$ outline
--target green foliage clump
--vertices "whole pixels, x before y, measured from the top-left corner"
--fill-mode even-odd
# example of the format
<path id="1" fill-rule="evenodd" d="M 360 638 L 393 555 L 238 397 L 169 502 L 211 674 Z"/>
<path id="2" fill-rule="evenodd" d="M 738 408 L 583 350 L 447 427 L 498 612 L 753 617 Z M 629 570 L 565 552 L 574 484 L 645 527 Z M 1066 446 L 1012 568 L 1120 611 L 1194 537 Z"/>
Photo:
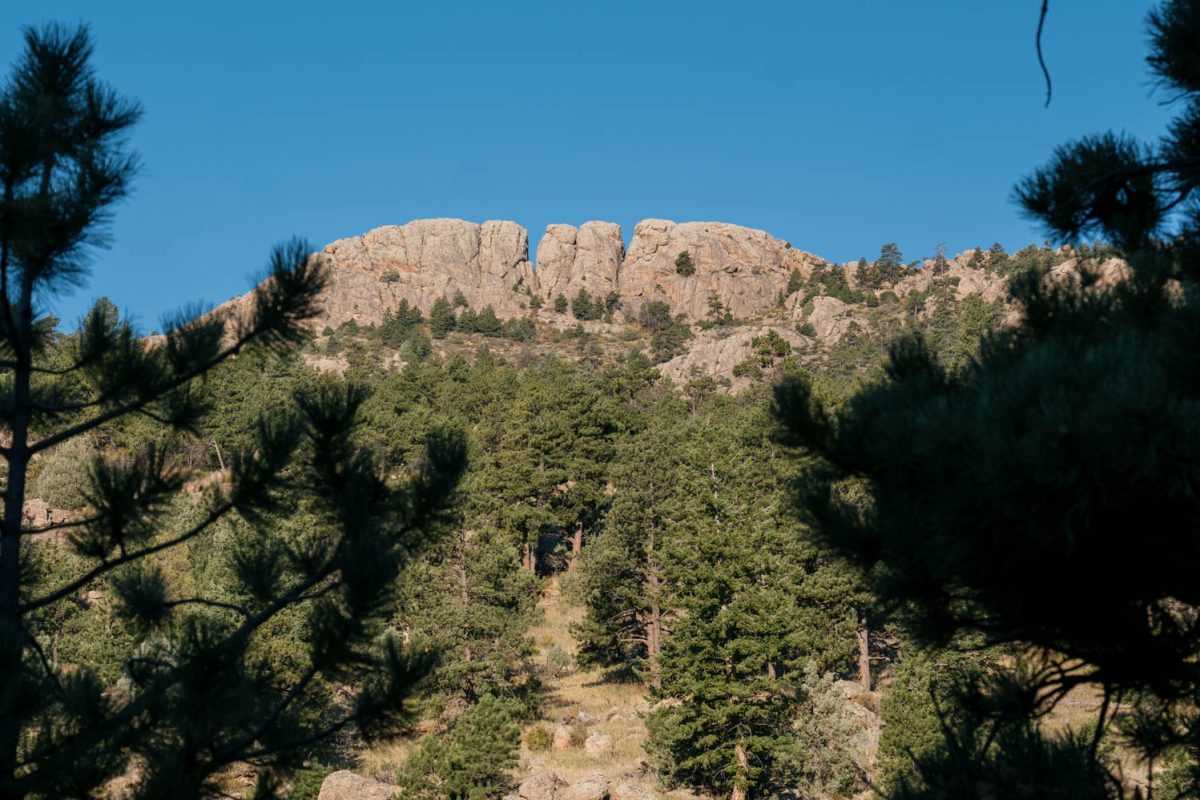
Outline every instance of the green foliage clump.
<path id="1" fill-rule="evenodd" d="M 803 699 L 799 706 L 794 727 L 794 744 L 786 756 L 787 770 L 802 789 L 800 796 L 853 798 L 867 788 L 868 732 L 865 721 L 851 710 L 851 703 L 831 673 L 822 675 L 810 666 L 805 669 L 800 685 L 800 694 Z"/>
<path id="2" fill-rule="evenodd" d="M 941 715 L 961 713 L 956 708 L 956 701 L 962 690 L 976 684 L 983 677 L 986 663 L 976 656 L 954 650 L 918 651 L 908 654 L 897 663 L 890 676 L 890 685 L 882 700 L 880 712 L 882 726 L 877 755 L 877 772 L 879 784 L 886 789 L 894 789 L 906 781 L 914 787 L 919 778 L 913 773 L 916 765 L 936 755 L 945 744 Z"/>
<path id="3" fill-rule="evenodd" d="M 571 310 L 574 317 L 579 320 L 584 321 L 600 319 L 606 312 L 605 305 L 599 298 L 593 299 L 586 289 L 580 288 L 579 292 L 571 302 Z"/>
<path id="4" fill-rule="evenodd" d="M 380 277 L 380 281 L 385 284 L 395 283 L 400 281 L 400 274 L 394 269 L 388 269 L 383 272 Z"/>
<path id="5" fill-rule="evenodd" d="M 330 767 L 319 762 L 315 762 L 296 771 L 291 777 L 291 786 L 287 795 L 288 800 L 318 800 L 321 787 L 324 781 L 334 770 Z"/>
<path id="6" fill-rule="evenodd" d="M 398 773 L 397 780 L 401 796 L 430 800 L 484 800 L 503 796 L 509 787 L 509 772 L 517 764 L 521 732 L 511 710 L 505 703 L 490 695 L 484 695 L 457 719 L 446 736 L 431 734 L 424 737 Z"/>
<path id="7" fill-rule="evenodd" d="M 45 501 L 51 508 L 72 510 L 84 508 L 91 485 L 90 471 L 93 460 L 99 455 L 90 437 L 85 435 L 69 440 L 54 448 L 41 460 L 36 478 L 33 484 L 33 495 Z"/>
<path id="8" fill-rule="evenodd" d="M 669 360 L 682 351 L 685 343 L 692 336 L 691 332 L 682 315 L 672 317 L 669 306 L 663 301 L 656 300 L 645 303 L 637 316 L 639 324 L 651 333 L 651 349 L 655 363 L 662 363 Z"/>
<path id="9" fill-rule="evenodd" d="M 689 251 L 685 250 L 678 254 L 675 261 L 675 268 L 677 273 L 682 276 L 687 277 L 694 275 L 696 270 L 694 262 Z"/>
<path id="10" fill-rule="evenodd" d="M 554 300 L 554 311 L 559 314 L 563 314 L 567 312 L 569 305 L 565 296 L 559 293 Z"/>
<path id="11" fill-rule="evenodd" d="M 851 289 L 844 269 L 838 266 L 825 263 L 815 267 L 803 287 L 806 292 L 806 305 L 813 298 L 819 296 L 829 296 L 847 303 L 856 303 L 869 299 L 871 295 L 865 295 L 859 290 Z M 793 279 L 800 274 L 793 272 Z M 806 314 L 811 312 L 811 307 L 807 308 Z M 790 288 L 792 278 L 788 281 Z"/>
<path id="12" fill-rule="evenodd" d="M 785 295 L 790 295 L 805 288 L 807 282 L 802 273 L 798 270 L 794 270 L 790 273 Z"/>
<path id="13" fill-rule="evenodd" d="M 406 299 L 402 299 L 395 310 L 389 309 L 384 312 L 383 320 L 379 327 L 375 329 L 375 335 L 384 346 L 396 349 L 401 348 L 423 321 L 423 317 L 419 309 L 414 306 L 410 306 Z"/>
<path id="14" fill-rule="evenodd" d="M 447 334 L 455 329 L 457 322 L 451 303 L 443 297 L 438 297 L 431 308 L 429 318 L 430 335 L 435 339 L 444 339 Z"/>
<path id="15" fill-rule="evenodd" d="M 958 368 L 944 363 L 919 333 L 902 337 L 892 346 L 883 377 L 834 409 L 815 401 L 811 385 L 789 381 L 776 394 L 780 419 L 813 468 L 797 497 L 796 510 L 823 540 L 864 569 L 882 606 L 909 609 L 911 633 L 930 647 L 946 649 L 965 633 L 979 633 L 985 645 L 1017 646 L 1017 662 L 961 689 L 939 715 L 939 744 L 898 780 L 891 797 L 1026 796 L 1117 799 L 1129 794 L 1103 743 L 1118 725 L 1129 751 L 1149 763 L 1169 751 L 1184 764 L 1170 778 L 1190 797 L 1200 785 L 1198 626 L 1194 623 L 1200 603 L 1194 592 L 1196 494 L 1184 488 L 1200 480 L 1200 441 L 1191 409 L 1200 401 L 1193 376 L 1200 367 L 1200 218 L 1195 167 L 1200 151 L 1199 5 L 1192 0 L 1166 0 L 1150 13 L 1151 67 L 1178 102 L 1179 113 L 1157 146 L 1147 148 L 1127 135 L 1103 134 L 1070 142 L 1016 188 L 1020 205 L 1062 241 L 1099 235 L 1124 255 L 1132 274 L 1114 285 L 1101 285 L 1083 257 L 1079 281 L 1042 281 L 1040 254 L 1028 254 L 1036 268 L 1013 277 L 1010 290 L 1022 314 L 1014 326 L 988 334 L 969 359 L 965 351 L 988 308 L 976 299 L 964 316 Z M 1068 692 L 1087 685 L 1104 699 L 1090 731 L 1050 734 L 1038 723 Z M 869 503 L 848 502 L 835 489 L 849 481 L 868 488 Z M 971 261 L 983 267 L 992 257 L 977 250 Z M 1114 698 L 1139 698 L 1116 713 Z"/>
<path id="16" fill-rule="evenodd" d="M 543 752 L 550 749 L 552 742 L 552 735 L 549 729 L 545 724 L 537 723 L 529 728 L 526 732 L 524 738 L 525 746 L 532 752 Z"/>

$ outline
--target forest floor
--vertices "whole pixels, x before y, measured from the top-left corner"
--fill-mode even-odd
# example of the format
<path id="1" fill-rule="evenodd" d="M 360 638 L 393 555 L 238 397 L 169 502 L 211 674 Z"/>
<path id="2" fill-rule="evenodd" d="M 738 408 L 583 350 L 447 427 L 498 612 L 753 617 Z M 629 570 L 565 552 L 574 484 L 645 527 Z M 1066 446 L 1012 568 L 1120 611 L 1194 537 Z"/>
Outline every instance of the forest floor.
<path id="1" fill-rule="evenodd" d="M 640 682 L 614 682 L 606 679 L 602 669 L 581 670 L 574 667 L 575 644 L 569 630 L 571 623 L 581 616 L 582 609 L 572 606 L 563 597 L 558 576 L 547 581 L 540 603 L 544 619 L 529 632 L 538 647 L 537 661 L 549 668 L 549 653 L 556 647 L 571 655 L 572 667 L 555 676 L 547 667 L 544 678 L 541 723 L 552 732 L 559 724 L 586 731 L 587 735 L 612 736 L 612 751 L 589 753 L 578 740 L 566 749 L 549 749 L 533 752 L 523 745 L 517 774 L 519 778 L 540 771 L 552 771 L 570 784 L 587 775 L 602 773 L 614 782 L 632 782 L 663 795 L 644 750 L 647 733 L 643 718 L 651 707 L 645 689 Z M 666 797 L 683 800 L 696 797 L 684 790 L 664 793 Z"/>

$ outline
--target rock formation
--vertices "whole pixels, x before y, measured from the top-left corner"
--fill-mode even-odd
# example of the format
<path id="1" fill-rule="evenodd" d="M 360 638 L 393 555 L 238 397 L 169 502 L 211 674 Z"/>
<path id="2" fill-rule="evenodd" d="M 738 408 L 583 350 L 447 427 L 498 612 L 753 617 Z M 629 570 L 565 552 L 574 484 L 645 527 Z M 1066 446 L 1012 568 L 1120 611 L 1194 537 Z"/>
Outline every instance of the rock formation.
<path id="1" fill-rule="evenodd" d="M 801 352 L 807 348 L 810 340 L 789 327 L 775 326 L 747 326 L 733 329 L 713 329 L 701 332 L 690 343 L 686 352 L 659 366 L 660 372 L 677 384 L 683 384 L 697 376 L 706 375 L 731 380 L 734 392 L 750 384 L 750 379 L 734 378 L 733 368 L 752 356 L 752 340 L 772 330 L 791 345 L 794 351 Z"/>
<path id="2" fill-rule="evenodd" d="M 528 294 L 537 292 L 537 280 L 528 257 L 528 231 L 508 221 L 489 221 L 480 225 L 456 219 L 429 219 L 375 229 L 362 236 L 335 241 L 321 251 L 328 267 L 329 285 L 323 298 L 323 321 L 334 326 L 351 319 L 360 324 L 381 321 L 384 311 L 395 308 L 402 299 L 426 312 L 440 296 L 450 299 L 459 291 L 475 310 L 491 304 L 499 317 L 520 317 L 528 306 Z"/>
<path id="3" fill-rule="evenodd" d="M 647 302 L 661 300 L 693 322 L 707 318 L 713 297 L 739 320 L 774 306 L 795 269 L 806 275 L 820 259 L 758 230 L 722 223 L 678 223 L 650 219 L 637 224 L 627 253 L 618 224 L 594 221 L 579 226 L 550 224 L 538 247 L 536 269 L 529 259 L 527 230 L 511 221 L 490 221 L 478 224 L 456 219 L 427 219 L 374 229 L 364 235 L 335 241 L 317 254 L 328 270 L 328 286 L 321 300 L 322 312 L 315 325 L 336 327 L 350 320 L 362 325 L 379 322 L 403 300 L 427 313 L 439 296 L 452 299 L 459 291 L 475 311 L 491 305 L 500 319 L 525 316 L 535 295 L 548 306 L 560 295 L 572 301 L 581 289 L 600 302 L 615 291 L 628 319 Z M 219 310 L 236 315 L 248 308 L 248 296 L 229 302 Z M 564 328 L 575 324 L 573 316 L 542 314 L 544 321 Z M 675 262 L 686 250 L 692 267 L 682 275 Z"/>
<path id="4" fill-rule="evenodd" d="M 324 779 L 319 792 L 318 800 L 391 800 L 395 795 L 396 787 L 363 777 L 346 770 L 341 770 L 332 773 Z"/>
<path id="5" fill-rule="evenodd" d="M 646 301 L 659 300 L 666 301 L 674 313 L 683 313 L 689 320 L 700 320 L 709 315 L 710 297 L 715 296 L 735 318 L 745 318 L 772 307 L 786 288 L 792 270 L 798 270 L 806 277 L 819 259 L 761 231 L 723 223 L 676 223 L 664 220 L 647 220 L 638 224 L 619 274 L 620 293 L 623 305 L 639 306 Z M 692 274 L 681 274 L 676 261 L 686 250 L 695 269 Z"/>
<path id="6" fill-rule="evenodd" d="M 619 276 L 624 256 L 624 245 L 620 227 L 612 222 L 586 222 L 578 229 L 569 225 L 549 225 L 538 247 L 536 273 L 543 299 L 551 302 L 560 294 L 569 300 L 574 298 L 582 288 L 594 298 L 604 298 L 611 292 L 619 292 Z"/>

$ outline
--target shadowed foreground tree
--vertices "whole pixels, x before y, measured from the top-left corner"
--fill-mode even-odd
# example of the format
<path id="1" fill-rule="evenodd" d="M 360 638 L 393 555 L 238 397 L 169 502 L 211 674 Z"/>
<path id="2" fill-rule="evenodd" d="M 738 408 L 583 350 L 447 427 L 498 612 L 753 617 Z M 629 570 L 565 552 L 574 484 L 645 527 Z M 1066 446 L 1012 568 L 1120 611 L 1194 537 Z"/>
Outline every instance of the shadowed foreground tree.
<path id="1" fill-rule="evenodd" d="M 87 31 L 52 26 L 25 32 L 25 49 L 0 94 L 0 406 L 5 508 L 0 533 L 0 798 L 86 796 L 133 763 L 140 765 L 137 797 L 193 797 L 212 792 L 212 775 L 237 761 L 269 768 L 286 764 L 295 751 L 353 723 L 366 736 L 387 730 L 421 665 L 409 662 L 396 641 L 378 635 L 400 561 L 439 522 L 439 509 L 462 469 L 465 449 L 455 435 L 434 437 L 427 455 L 405 480 L 386 484 L 372 462 L 349 443 L 362 393 L 336 384 L 309 389 L 260 420 L 245 451 L 225 454 L 227 468 L 186 524 L 171 524 L 166 512 L 179 493 L 184 475 L 164 452 L 172 431 L 194 429 L 205 410 L 197 378 L 249 348 L 283 349 L 301 338 L 300 323 L 314 315 L 323 275 L 301 241 L 278 248 L 246 314 L 228 327 L 216 318 L 176 319 L 158 346 L 149 347 L 101 303 L 85 317 L 65 363 L 48 345 L 53 324 L 38 313 L 60 291 L 83 280 L 89 247 L 100 243 L 110 207 L 125 195 L 137 166 L 123 139 L 140 114 L 137 107 L 97 81 L 89 64 L 92 48 Z M 160 425 L 164 439 L 146 442 L 134 455 L 99 457 L 91 462 L 84 514 L 73 521 L 23 528 L 23 507 L 32 458 L 137 414 Z M 48 657 L 37 636 L 40 618 L 106 581 L 115 605 L 138 633 L 140 644 L 125 662 L 123 679 L 110 686 L 85 668 L 62 669 Z M 240 541 L 234 559 L 235 586 L 221 598 L 173 595 L 155 559 L 210 533 L 218 521 L 236 514 L 256 532 Z M 306 665 L 287 679 L 252 655 L 257 639 L 281 613 L 306 615 Z M 318 721 L 302 712 L 322 679 L 355 686 L 355 697 Z M 263 523 L 301 501 L 313 525 L 298 539 L 279 537 Z M 47 582 L 34 566 L 56 558 L 47 548 L 69 548 L 87 567 L 61 582 Z"/>
<path id="2" fill-rule="evenodd" d="M 1024 653 L 1019 670 L 993 674 L 965 690 L 941 745 L 919 757 L 913 773 L 892 792 L 897 797 L 1122 797 L 1131 786 L 1104 757 L 1106 737 L 1114 737 L 1140 756 L 1152 779 L 1178 797 L 1198 796 L 1200 740 L 1200 501 L 1200 298 L 1196 281 L 1200 259 L 1200 2 L 1171 0 L 1150 13 L 1151 68 L 1180 111 L 1155 147 L 1109 133 L 1067 145 L 1016 190 L 1021 205 L 1060 239 L 1099 235 L 1119 246 L 1131 268 L 1130 279 L 1103 288 L 1087 270 L 1076 283 L 1052 285 L 1031 273 L 1014 279 L 1013 292 L 1025 311 L 1020 324 L 985 337 L 980 354 L 958 370 L 944 370 L 919 339 L 903 340 L 892 349 L 886 377 L 834 412 L 820 406 L 804 382 L 788 382 L 777 391 L 778 414 L 792 440 L 821 455 L 802 487 L 799 509 L 824 539 L 869 570 L 881 602 L 907 611 L 923 641 L 942 646 L 969 632 Z M 1073 687 L 1089 686 L 1101 696 L 1098 722 L 1091 731 L 1049 738 L 1036 725 Z M 870 488 L 870 503 L 848 502 L 842 488 L 860 479 Z"/>

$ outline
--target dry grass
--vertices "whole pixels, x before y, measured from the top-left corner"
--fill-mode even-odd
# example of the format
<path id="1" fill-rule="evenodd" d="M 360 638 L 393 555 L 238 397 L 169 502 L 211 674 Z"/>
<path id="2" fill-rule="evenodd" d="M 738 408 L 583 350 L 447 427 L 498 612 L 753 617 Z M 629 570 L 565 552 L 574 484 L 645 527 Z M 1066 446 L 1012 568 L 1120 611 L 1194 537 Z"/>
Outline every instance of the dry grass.
<path id="1" fill-rule="evenodd" d="M 543 723 L 552 729 L 557 724 L 577 720 L 582 712 L 594 718 L 587 725 L 589 732 L 611 735 L 613 742 L 613 752 L 601 755 L 589 755 L 581 748 L 532 752 L 522 746 L 519 775 L 536 770 L 552 770 L 569 783 L 599 771 L 614 780 L 641 775 L 647 766 L 644 746 L 647 734 L 642 716 L 650 707 L 644 687 L 640 684 L 605 681 L 602 670 L 572 670 L 569 674 L 546 678 L 542 700 Z M 530 634 L 537 644 L 539 663 L 545 664 L 548 650 L 556 645 L 575 657 L 576 648 L 568 627 L 582 615 L 582 610 L 571 606 L 564 600 L 556 577 L 550 580 L 539 603 L 544 613 L 542 622 L 530 630 Z M 696 796 L 684 790 L 664 793 L 675 800 L 687 800 Z M 653 788 L 655 779 L 650 775 L 640 778 L 641 783 Z"/>

